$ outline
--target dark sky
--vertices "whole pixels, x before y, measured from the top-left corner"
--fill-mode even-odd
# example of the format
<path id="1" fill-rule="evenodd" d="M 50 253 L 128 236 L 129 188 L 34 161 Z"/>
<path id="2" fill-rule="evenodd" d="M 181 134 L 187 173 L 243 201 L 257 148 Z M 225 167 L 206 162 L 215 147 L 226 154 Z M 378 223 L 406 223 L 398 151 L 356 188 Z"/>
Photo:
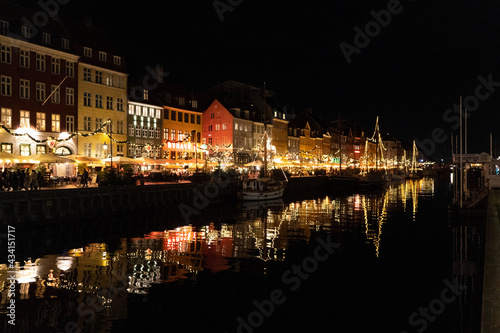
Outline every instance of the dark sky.
<path id="1" fill-rule="evenodd" d="M 405 141 L 430 139 L 433 130 L 440 127 L 449 138 L 453 124 L 443 120 L 443 113 L 462 97 L 475 96 L 479 76 L 500 82 L 500 2 L 489 0 L 478 2 L 459 0 L 428 1 L 424 0 L 400 1 L 400 13 L 391 15 L 391 21 L 357 54 L 352 54 L 352 62 L 348 64 L 339 46 L 342 41 L 354 45 L 355 27 L 365 30 L 365 25 L 374 19 L 370 13 L 387 9 L 389 1 L 338 0 L 334 1 L 232 0 L 239 5 L 224 13 L 224 21 L 220 20 L 212 1 L 172 0 L 159 1 L 145 0 L 133 3 L 111 0 L 73 0 L 59 10 L 61 18 L 93 17 L 93 24 L 112 37 L 126 57 L 131 77 L 142 77 L 145 67 L 161 63 L 170 74 L 167 81 L 184 85 L 194 90 L 200 90 L 228 79 L 260 86 L 265 80 L 268 88 L 276 92 L 280 103 L 298 111 L 310 107 L 325 120 L 337 118 L 339 111 L 344 118 L 363 124 L 371 132 L 378 114 L 383 128 Z M 500 139 L 499 125 L 500 87 L 494 88 L 499 90 L 490 94 L 469 117 L 469 152 L 489 151 L 489 132 L 493 130 L 494 138 Z M 438 158 L 444 153 L 450 154 L 450 139 L 437 146 L 432 156 Z"/>

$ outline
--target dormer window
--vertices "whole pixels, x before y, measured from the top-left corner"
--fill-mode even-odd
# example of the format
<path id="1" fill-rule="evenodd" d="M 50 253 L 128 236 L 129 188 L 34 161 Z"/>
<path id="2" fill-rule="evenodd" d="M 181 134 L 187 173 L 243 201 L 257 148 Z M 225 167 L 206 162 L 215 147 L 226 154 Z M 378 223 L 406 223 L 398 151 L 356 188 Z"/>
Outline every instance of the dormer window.
<path id="1" fill-rule="evenodd" d="M 107 61 L 107 54 L 104 52 L 99 52 L 99 60 L 105 62 Z"/>
<path id="2" fill-rule="evenodd" d="M 179 97 L 179 106 L 184 106 L 185 104 L 185 98 L 183 97 Z"/>
<path id="3" fill-rule="evenodd" d="M 0 21 L 0 34 L 7 35 L 9 32 L 9 22 L 1 20 Z"/>
<path id="4" fill-rule="evenodd" d="M 22 37 L 27 38 L 31 38 L 31 32 L 29 28 L 30 27 L 24 26 L 22 26 L 21 31 Z"/>
<path id="5" fill-rule="evenodd" d="M 68 50 L 69 48 L 69 40 L 65 38 L 62 38 L 61 43 L 61 47 L 64 49 Z"/>
<path id="6" fill-rule="evenodd" d="M 51 42 L 51 35 L 49 33 L 43 32 L 42 37 L 43 35 L 43 43 L 46 44 L 50 44 Z"/>
<path id="7" fill-rule="evenodd" d="M 114 64 L 118 66 L 122 65 L 121 64 L 121 57 L 117 56 L 114 56 L 113 59 Z"/>
<path id="8" fill-rule="evenodd" d="M 90 57 L 91 59 L 92 55 L 92 49 L 87 47 L 84 47 L 83 52 L 85 57 Z"/>
<path id="9" fill-rule="evenodd" d="M 144 100 L 148 100 L 149 96 L 149 94 L 148 90 L 144 89 L 143 96 Z"/>

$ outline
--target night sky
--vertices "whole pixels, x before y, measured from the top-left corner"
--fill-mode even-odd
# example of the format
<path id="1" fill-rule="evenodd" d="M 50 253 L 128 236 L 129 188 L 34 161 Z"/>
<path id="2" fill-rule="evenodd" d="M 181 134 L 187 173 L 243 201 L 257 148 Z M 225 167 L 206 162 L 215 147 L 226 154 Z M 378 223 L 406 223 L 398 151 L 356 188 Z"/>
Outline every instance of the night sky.
<path id="1" fill-rule="evenodd" d="M 265 81 L 268 89 L 275 91 L 278 102 L 297 112 L 309 107 L 324 120 L 336 119 L 340 112 L 343 118 L 362 124 L 371 133 L 377 114 L 384 130 L 405 141 L 430 139 L 433 130 L 440 127 L 449 138 L 454 122 L 443 121 L 445 111 L 459 101 L 459 97 L 475 96 L 480 76 L 500 82 L 500 3 L 488 0 L 480 3 L 460 0 L 425 1 L 421 0 L 390 1 L 290 1 L 232 0 L 233 10 L 224 12 L 222 22 L 212 1 L 160 1 L 144 0 L 133 3 L 111 0 L 73 0 L 59 10 L 61 19 L 91 16 L 94 26 L 111 36 L 126 57 L 131 79 L 144 77 L 144 67 L 160 63 L 169 74 L 168 81 L 199 91 L 229 79 L 259 86 Z M 478 103 L 479 107 L 469 117 L 469 152 L 489 151 L 489 131 L 494 132 L 494 141 L 500 142 L 499 119 L 500 83 L 489 96 Z M 352 61 L 348 64 L 339 45 L 344 42 L 354 46 L 355 26 L 365 32 L 365 25 L 374 19 L 370 11 L 387 10 L 388 6 L 394 9 L 390 22 L 370 39 L 370 43 L 351 56 Z M 431 157 L 437 158 L 450 153 L 450 139 L 437 146 Z"/>

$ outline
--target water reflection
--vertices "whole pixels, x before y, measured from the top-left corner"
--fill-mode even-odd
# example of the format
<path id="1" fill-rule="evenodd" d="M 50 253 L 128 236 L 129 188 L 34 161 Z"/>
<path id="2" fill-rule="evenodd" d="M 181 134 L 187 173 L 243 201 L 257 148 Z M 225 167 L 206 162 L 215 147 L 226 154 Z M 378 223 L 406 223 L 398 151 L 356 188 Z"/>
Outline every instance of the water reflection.
<path id="1" fill-rule="evenodd" d="M 414 222 L 418 211 L 418 201 L 425 197 L 432 198 L 434 194 L 434 182 L 431 178 L 389 184 L 383 191 L 359 193 L 340 197 L 328 197 L 285 203 L 280 200 L 270 202 L 245 204 L 239 207 L 232 223 L 223 223 L 208 220 L 201 226 L 184 225 L 171 230 L 153 231 L 141 237 L 122 239 L 117 250 L 110 251 L 107 245 L 102 243 L 91 244 L 68 251 L 62 255 L 48 255 L 33 262 L 29 260 L 22 265 L 16 264 L 15 273 L 21 300 L 59 298 L 62 306 L 72 310 L 59 312 L 55 321 L 64 322 L 71 320 L 84 325 L 89 310 L 103 318 L 121 319 L 127 317 L 127 294 L 147 294 L 154 284 L 171 283 L 187 279 L 196 283 L 200 271 L 207 270 L 215 274 L 224 271 L 238 272 L 240 263 L 247 260 L 270 261 L 285 261 L 288 250 L 299 243 L 310 243 L 312 232 L 341 233 L 357 233 L 365 237 L 365 242 L 373 247 L 373 256 L 378 257 L 383 256 L 383 228 L 385 223 L 399 223 L 396 217 L 410 209 Z M 1 306 L 3 311 L 9 301 L 7 294 L 7 265 L 0 265 Z M 37 306 L 42 308 L 49 305 L 43 303 Z"/>

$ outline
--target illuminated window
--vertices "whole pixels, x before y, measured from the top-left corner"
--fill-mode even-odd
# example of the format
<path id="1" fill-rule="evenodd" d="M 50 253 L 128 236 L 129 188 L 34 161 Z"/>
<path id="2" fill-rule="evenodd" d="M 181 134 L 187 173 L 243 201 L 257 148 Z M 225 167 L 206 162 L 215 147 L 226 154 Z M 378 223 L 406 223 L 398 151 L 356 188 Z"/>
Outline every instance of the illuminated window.
<path id="1" fill-rule="evenodd" d="M 92 144 L 90 143 L 84 143 L 84 155 L 88 157 L 91 157 L 92 149 Z"/>
<path id="2" fill-rule="evenodd" d="M 45 131 L 46 127 L 46 117 L 45 113 L 37 112 L 36 115 L 36 129 L 39 131 Z"/>
<path id="3" fill-rule="evenodd" d="M 30 113 L 29 111 L 21 110 L 20 113 L 20 127 L 23 128 L 29 128 L 30 126 Z"/>
<path id="4" fill-rule="evenodd" d="M 20 155 L 23 156 L 30 156 L 31 154 L 31 145 L 29 144 L 20 144 Z"/>
<path id="5" fill-rule="evenodd" d="M 134 115 L 134 105 L 130 104 L 128 104 L 128 114 L 133 115 Z"/>
<path id="6" fill-rule="evenodd" d="M 0 120 L 3 125 L 8 128 L 12 128 L 12 109 L 5 108 L 1 108 L 1 120 Z"/>
<path id="7" fill-rule="evenodd" d="M 137 105 L 135 106 L 136 114 L 137 116 L 141 116 L 141 106 Z"/>
<path id="8" fill-rule="evenodd" d="M 220 130 L 220 124 L 216 124 L 215 126 L 215 130 L 218 131 Z"/>
<path id="9" fill-rule="evenodd" d="M 58 114 L 52 114 L 52 132 L 60 132 L 60 115 Z"/>
<path id="10" fill-rule="evenodd" d="M 225 124 L 222 124 L 222 130 L 227 130 L 227 123 L 223 123 Z"/>
<path id="11" fill-rule="evenodd" d="M 3 152 L 12 153 L 13 151 L 13 144 L 11 143 L 2 143 L 1 146 L 1 151 Z"/>
<path id="12" fill-rule="evenodd" d="M 47 153 L 47 146 L 45 145 L 36 145 L 36 154 L 43 154 Z"/>
<path id="13" fill-rule="evenodd" d="M 169 130 L 168 128 L 164 128 L 163 131 L 163 138 L 164 140 L 168 140 L 169 136 Z"/>
<path id="14" fill-rule="evenodd" d="M 176 131 L 177 130 L 173 129 L 171 131 L 171 140 L 174 141 L 176 140 Z"/>

